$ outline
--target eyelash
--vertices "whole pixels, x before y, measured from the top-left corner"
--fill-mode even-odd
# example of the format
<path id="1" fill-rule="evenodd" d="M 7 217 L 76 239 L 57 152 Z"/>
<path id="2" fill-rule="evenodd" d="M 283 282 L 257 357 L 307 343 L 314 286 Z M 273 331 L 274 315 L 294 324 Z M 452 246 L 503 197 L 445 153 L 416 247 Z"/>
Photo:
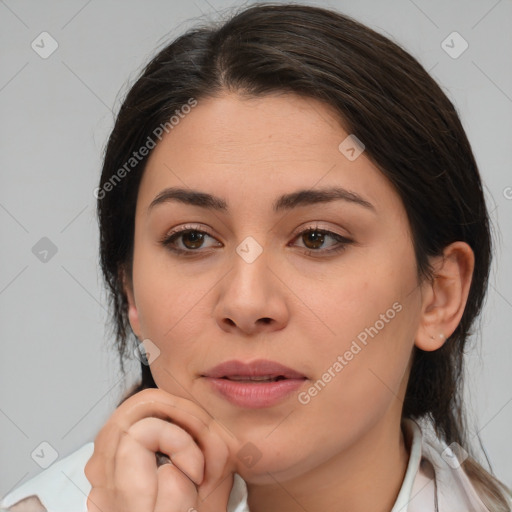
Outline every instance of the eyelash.
<path id="1" fill-rule="evenodd" d="M 326 256 L 339 253 L 345 250 L 347 246 L 354 243 L 354 241 L 343 236 L 328 230 L 322 229 L 316 226 L 311 226 L 294 235 L 293 241 L 307 233 L 316 233 L 330 236 L 340 244 L 333 249 L 323 250 L 319 249 L 317 250 L 307 249 L 303 252 L 309 256 L 327 255 Z M 188 257 L 198 255 L 196 254 L 203 251 L 197 250 L 189 249 L 185 250 L 174 246 L 175 241 L 185 234 L 192 232 L 204 234 L 214 239 L 208 232 L 198 229 L 197 226 L 185 226 L 177 230 L 166 235 L 159 243 L 177 255 Z"/>

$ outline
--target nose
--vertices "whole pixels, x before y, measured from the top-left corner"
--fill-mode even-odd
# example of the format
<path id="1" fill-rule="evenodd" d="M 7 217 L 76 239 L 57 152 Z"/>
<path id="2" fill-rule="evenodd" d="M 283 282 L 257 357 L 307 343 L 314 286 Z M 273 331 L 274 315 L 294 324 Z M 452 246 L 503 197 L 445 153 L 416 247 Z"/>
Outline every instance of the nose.
<path id="1" fill-rule="evenodd" d="M 259 333 L 268 333 L 282 329 L 288 322 L 289 312 L 286 299 L 286 287 L 281 280 L 277 278 L 276 271 L 270 268 L 266 250 L 257 259 L 251 262 L 246 261 L 235 252 L 232 268 L 221 282 L 220 292 L 214 314 L 219 327 L 227 332 L 255 335 Z"/>

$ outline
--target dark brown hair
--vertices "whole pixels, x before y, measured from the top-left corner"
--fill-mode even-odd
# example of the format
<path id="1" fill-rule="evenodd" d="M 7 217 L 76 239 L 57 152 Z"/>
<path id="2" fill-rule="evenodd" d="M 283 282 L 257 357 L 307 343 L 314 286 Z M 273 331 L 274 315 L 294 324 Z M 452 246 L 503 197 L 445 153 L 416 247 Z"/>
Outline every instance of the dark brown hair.
<path id="1" fill-rule="evenodd" d="M 113 318 L 113 329 L 121 360 L 135 347 L 127 316 L 127 301 L 121 277 L 122 268 L 131 276 L 135 209 L 139 184 L 147 156 L 119 177 L 119 169 L 125 168 L 134 151 L 147 144 L 148 139 L 193 97 L 196 101 L 228 91 L 248 96 L 261 96 L 268 93 L 289 92 L 322 101 L 337 113 L 346 131 L 354 134 L 365 144 L 366 153 L 393 185 L 403 201 L 412 232 L 419 279 L 432 279 L 429 257 L 441 254 L 444 247 L 455 241 L 468 242 L 475 254 L 475 268 L 465 311 L 456 330 L 439 350 L 428 352 L 415 348 L 403 409 L 404 418 L 430 418 L 438 434 L 448 443 L 457 442 L 471 452 L 467 438 L 462 399 L 463 353 L 472 326 L 482 306 L 487 286 L 491 254 L 491 241 L 488 215 L 476 162 L 455 108 L 437 84 L 414 58 L 392 41 L 346 16 L 321 8 L 290 4 L 260 4 L 237 13 L 225 22 L 213 23 L 190 30 L 161 50 L 145 68 L 123 102 L 106 148 L 97 204 L 100 229 L 100 250 L 101 266 L 108 289 Z M 491 510 L 510 510 L 503 496 L 507 489 L 469 457 L 463 466 Z M 131 393 L 147 387 L 156 387 L 148 367 L 142 364 L 142 382 Z"/>

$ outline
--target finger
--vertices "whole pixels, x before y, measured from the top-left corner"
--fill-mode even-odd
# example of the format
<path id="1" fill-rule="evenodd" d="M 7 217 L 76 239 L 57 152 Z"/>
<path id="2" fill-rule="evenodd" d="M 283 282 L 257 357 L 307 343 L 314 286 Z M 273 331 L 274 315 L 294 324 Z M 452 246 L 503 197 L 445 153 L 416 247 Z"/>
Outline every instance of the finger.
<path id="1" fill-rule="evenodd" d="M 110 427 L 108 435 L 105 431 L 106 425 L 100 431 L 95 439 L 93 453 L 87 462 L 84 468 L 85 475 L 92 487 L 101 487 L 107 482 L 112 482 L 114 477 L 115 453 L 110 450 L 105 450 L 105 442 L 110 449 L 113 446 L 117 448 L 119 437 L 119 432 L 114 436 L 114 430 Z"/>
<path id="2" fill-rule="evenodd" d="M 233 472 L 228 474 L 219 479 L 215 482 L 213 482 L 209 489 L 205 491 L 205 487 L 200 486 L 198 490 L 198 501 L 196 507 L 198 511 L 205 512 L 217 512 L 220 510 L 226 510 L 227 506 L 233 486 L 234 480 Z"/>
<path id="3" fill-rule="evenodd" d="M 101 430 L 95 440 L 95 455 L 105 461 L 113 463 L 122 434 L 128 430 L 133 424 L 144 418 L 155 417 L 188 426 L 197 430 L 206 427 L 211 418 L 204 410 L 189 400 L 172 395 L 159 389 L 145 389 L 125 400 L 114 412 L 109 420 Z"/>
<path id="4" fill-rule="evenodd" d="M 119 445 L 118 456 L 116 460 L 116 469 L 113 480 L 109 482 L 111 488 L 117 497 L 117 499 L 122 499 L 123 503 L 127 503 L 126 512 L 131 511 L 152 511 L 155 505 L 158 488 L 157 472 L 155 455 L 152 451 L 147 450 L 135 439 L 128 433 L 123 435 Z M 119 507 L 120 511 L 126 509 Z"/>
<path id="5" fill-rule="evenodd" d="M 205 410 L 195 403 L 187 399 L 177 397 L 159 389 L 148 389 L 140 392 L 126 400 L 114 413 L 109 421 L 100 432 L 95 443 L 95 452 L 90 462 L 91 466 L 102 476 L 97 478 L 100 486 L 105 477 L 111 482 L 115 479 L 114 467 L 115 457 L 120 441 L 132 424 L 146 417 L 156 417 L 179 425 L 195 439 L 202 450 L 206 459 L 203 484 L 203 491 L 209 494 L 218 484 L 219 478 L 224 478 L 227 473 L 236 471 L 236 463 L 233 455 L 236 451 L 236 440 L 229 438 L 228 431 L 218 424 Z"/>
<path id="6" fill-rule="evenodd" d="M 216 422 L 212 416 L 203 408 L 191 400 L 175 396 L 159 389 L 148 389 L 138 393 L 137 401 L 135 396 L 131 397 L 120 406 L 126 405 L 126 410 L 122 411 L 118 410 L 114 414 L 119 413 L 118 428 L 125 430 L 132 424 L 145 417 L 153 416 L 179 425 L 191 434 L 198 442 L 203 449 L 209 450 L 208 440 L 215 439 L 220 440 L 219 446 L 226 445 L 231 445 L 234 453 L 236 449 L 236 441 L 229 431 Z M 212 462 L 212 470 L 216 473 L 221 465 L 213 457 Z M 232 469 L 236 468 L 233 460 Z"/>
<path id="7" fill-rule="evenodd" d="M 230 450 L 225 441 L 227 435 L 225 429 L 196 404 L 186 399 L 166 394 L 162 397 L 165 401 L 160 400 L 148 403 L 142 401 L 135 404 L 132 410 L 141 415 L 145 415 L 146 407 L 150 404 L 155 416 L 171 421 L 190 433 L 204 454 L 204 479 L 197 483 L 202 483 L 201 493 L 210 494 L 217 485 L 219 478 L 224 479 L 229 472 L 234 472 L 235 463 L 232 459 Z M 155 451 L 159 450 L 168 453 L 166 450 L 154 447 Z M 180 459 L 173 459 L 177 466 Z M 170 396 L 172 400 L 165 400 Z"/>
<path id="8" fill-rule="evenodd" d="M 197 489 L 193 482 L 187 477 L 175 466 L 172 464 L 165 464 L 158 468 L 158 492 L 154 509 L 154 512 L 186 512 L 190 510 L 195 510 L 194 505 L 197 500 Z"/>
<path id="9" fill-rule="evenodd" d="M 145 418 L 134 424 L 126 434 L 131 437 L 149 454 L 153 469 L 156 473 L 157 467 L 155 453 L 160 452 L 166 454 L 174 465 L 196 484 L 199 485 L 203 479 L 204 457 L 202 452 L 190 434 L 177 425 L 155 418 Z M 130 467 L 135 459 L 132 455 L 131 450 L 122 448 L 123 443 L 120 443 L 116 465 L 116 474 L 123 474 L 135 468 Z"/>
<path id="10" fill-rule="evenodd" d="M 138 417 L 147 415 L 149 410 L 153 410 L 155 416 L 175 423 L 191 434 L 203 452 L 205 461 L 204 478 L 201 484 L 200 492 L 202 496 L 209 496 L 215 489 L 219 488 L 217 495 L 221 494 L 221 490 L 228 488 L 228 495 L 232 485 L 232 474 L 235 470 L 236 464 L 234 455 L 237 449 L 236 441 L 232 435 L 206 411 L 197 404 L 189 400 L 169 394 L 160 390 L 148 390 L 143 400 L 139 400 L 131 406 L 130 415 L 131 420 Z M 221 481 L 225 481 L 223 486 L 219 486 Z"/>
<path id="11" fill-rule="evenodd" d="M 234 455 L 218 431 L 222 428 L 218 424 L 212 423 L 208 432 L 208 435 L 203 438 L 204 442 L 200 444 L 206 461 L 203 480 L 200 487 L 199 492 L 203 498 L 209 495 L 219 486 L 219 482 L 226 479 L 227 476 L 235 472 L 235 466 Z"/>

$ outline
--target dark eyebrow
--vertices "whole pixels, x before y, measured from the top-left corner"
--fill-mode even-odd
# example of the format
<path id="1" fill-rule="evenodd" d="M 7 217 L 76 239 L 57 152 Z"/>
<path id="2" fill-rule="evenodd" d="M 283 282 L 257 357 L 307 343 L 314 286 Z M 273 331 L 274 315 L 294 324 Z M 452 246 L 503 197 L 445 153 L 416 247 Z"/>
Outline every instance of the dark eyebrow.
<path id="1" fill-rule="evenodd" d="M 331 188 L 302 190 L 281 196 L 274 204 L 273 208 L 275 212 L 313 204 L 325 203 L 337 200 L 342 200 L 362 206 L 375 212 L 375 207 L 369 202 L 356 193 L 340 187 L 333 187 Z"/>
<path id="2" fill-rule="evenodd" d="M 208 209 L 226 212 L 228 211 L 227 203 L 222 199 L 207 193 L 197 191 L 189 189 L 171 187 L 163 190 L 153 199 L 148 208 L 148 212 L 157 205 L 172 201 L 174 200 L 183 203 Z"/>
<path id="3" fill-rule="evenodd" d="M 362 206 L 375 212 L 375 207 L 369 202 L 356 193 L 340 187 L 332 187 L 332 188 L 301 190 L 280 196 L 273 204 L 273 209 L 275 213 L 283 210 L 288 210 L 302 206 L 330 202 L 336 200 L 342 200 Z M 154 198 L 148 208 L 148 212 L 157 205 L 175 200 L 176 201 L 191 205 L 213 210 L 224 212 L 228 212 L 228 206 L 225 200 L 207 193 L 189 189 L 171 187 L 163 190 Z"/>

